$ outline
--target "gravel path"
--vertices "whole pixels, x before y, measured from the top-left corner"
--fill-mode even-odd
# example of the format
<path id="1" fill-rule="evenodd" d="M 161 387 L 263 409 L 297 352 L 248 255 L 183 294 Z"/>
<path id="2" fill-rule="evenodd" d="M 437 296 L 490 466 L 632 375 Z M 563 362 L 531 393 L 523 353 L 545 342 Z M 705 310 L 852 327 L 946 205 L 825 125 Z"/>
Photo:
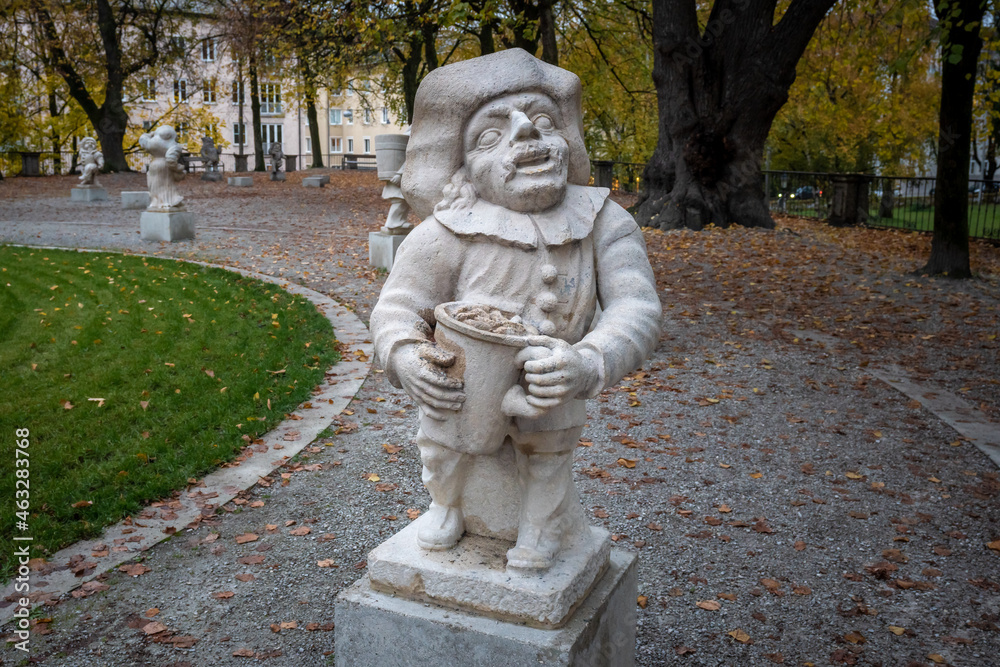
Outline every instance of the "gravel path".
<path id="1" fill-rule="evenodd" d="M 614 534 L 617 546 L 639 553 L 640 610 L 636 657 L 639 665 L 995 665 L 1000 651 L 1000 550 L 986 546 L 1000 539 L 1000 477 L 994 464 L 932 413 L 876 378 L 872 370 L 890 364 L 964 398 L 1000 429 L 1000 249 L 977 244 L 974 259 L 983 277 L 963 283 L 911 276 L 927 244 L 916 235 L 870 230 L 838 230 L 789 218 L 776 233 L 740 229 L 646 234 L 667 317 L 659 348 L 642 369 L 593 401 L 575 466 L 585 508 Z M 273 666 L 333 664 L 333 597 L 363 574 L 366 553 L 428 507 L 414 441 L 416 408 L 376 370 L 341 417 L 298 461 L 224 507 L 218 517 L 145 552 L 143 575 L 108 572 L 101 590 L 48 607 L 31 640 L 33 661 L 52 665 L 237 665 L 255 658 Z M 69 177 L 0 182 L 0 241 L 114 248 L 216 261 L 293 279 L 337 298 L 366 321 L 384 277 L 367 266 L 367 237 L 386 210 L 372 175 L 335 172 L 329 188 L 308 190 L 291 173 L 285 185 L 257 180 L 251 190 L 187 181 L 190 208 L 199 216 L 198 240 L 171 245 L 138 242 L 138 212 L 118 210 L 117 192 L 143 188 L 139 174 L 103 177 L 112 201 L 74 208 L 68 201 Z M 18 664 L 25 656 L 8 644 L 0 652 L 4 664 Z M 142 628 L 158 620 L 168 631 L 149 636 Z"/>

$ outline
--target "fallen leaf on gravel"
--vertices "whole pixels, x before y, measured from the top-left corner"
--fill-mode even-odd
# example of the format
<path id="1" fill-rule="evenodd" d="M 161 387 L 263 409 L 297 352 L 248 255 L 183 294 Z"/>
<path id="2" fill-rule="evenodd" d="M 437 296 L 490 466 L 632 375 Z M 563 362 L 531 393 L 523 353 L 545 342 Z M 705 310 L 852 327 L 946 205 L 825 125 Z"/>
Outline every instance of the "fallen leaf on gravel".
<path id="1" fill-rule="evenodd" d="M 251 581 L 255 579 L 255 575 L 248 573 L 243 573 L 235 575 L 236 579 L 241 582 L 247 582 Z"/>
<path id="2" fill-rule="evenodd" d="M 317 565 L 322 568 L 332 567 L 336 562 L 332 559 L 325 559 L 317 562 Z"/>
<path id="3" fill-rule="evenodd" d="M 142 564 L 137 563 L 135 564 L 121 565 L 118 570 L 130 576 L 139 576 L 147 572 L 151 571 L 151 569 Z"/>
<path id="4" fill-rule="evenodd" d="M 275 532 L 278 528 L 279 527 L 275 524 L 266 524 L 265 527 L 266 531 L 271 532 Z"/>
<path id="5" fill-rule="evenodd" d="M 935 663 L 942 664 L 946 663 L 947 661 L 942 655 L 938 654 L 929 654 L 928 659 Z"/>
<path id="6" fill-rule="evenodd" d="M 231 598 L 236 594 L 232 591 L 224 591 L 220 592 L 212 593 L 212 597 L 216 599 L 226 599 Z"/>
<path id="7" fill-rule="evenodd" d="M 317 541 L 321 543 L 331 541 L 336 539 L 336 535 L 331 533 L 326 533 L 317 538 Z"/>
<path id="8" fill-rule="evenodd" d="M 152 622 L 143 626 L 142 631 L 147 634 L 151 635 L 166 631 L 168 629 L 167 626 L 159 622 Z"/>
<path id="9" fill-rule="evenodd" d="M 897 626 L 888 626 L 889 631 L 898 636 L 902 636 L 905 632 L 905 628 Z"/>
<path id="10" fill-rule="evenodd" d="M 303 526 L 290 530 L 289 534 L 293 536 L 302 536 L 307 535 L 311 533 L 311 528 Z"/>
<path id="11" fill-rule="evenodd" d="M 901 563 L 904 564 L 908 562 L 908 557 L 898 549 L 887 549 L 882 552 L 882 556 L 887 560 L 897 563 Z"/>
<path id="12" fill-rule="evenodd" d="M 152 618 L 153 617 L 160 613 L 160 609 L 155 607 L 148 609 L 145 613 L 145 614 L 148 618 Z"/>
<path id="13" fill-rule="evenodd" d="M 249 507 L 253 508 L 257 508 L 265 506 L 265 502 L 260 500 L 250 502 Z"/>
<path id="14" fill-rule="evenodd" d="M 109 590 L 109 586 L 95 580 L 93 580 L 83 584 L 82 586 L 71 592 L 71 596 L 76 599 L 84 598 L 95 593 L 107 590 Z"/>
<path id="15" fill-rule="evenodd" d="M 368 481 L 374 482 L 378 482 L 381 478 L 376 474 L 375 473 L 371 473 L 365 477 Z"/>
<path id="16" fill-rule="evenodd" d="M 786 660 L 781 652 L 777 653 L 766 654 L 763 656 L 772 662 L 778 664 L 783 664 Z"/>
<path id="17" fill-rule="evenodd" d="M 659 524 L 654 522 L 650 522 L 647 526 L 648 529 L 652 531 L 661 531 L 663 527 Z"/>
<path id="18" fill-rule="evenodd" d="M 753 525 L 752 529 L 756 532 L 760 533 L 769 534 L 774 532 L 767 523 L 765 519 L 761 518 Z"/>
<path id="19" fill-rule="evenodd" d="M 400 452 L 403 448 L 402 446 L 389 444 L 390 443 L 384 443 L 382 446 L 388 454 L 396 454 Z"/>
<path id="20" fill-rule="evenodd" d="M 288 622 L 281 622 L 279 627 L 283 630 L 288 629 L 295 629 L 299 626 L 297 621 L 290 621 Z"/>
<path id="21" fill-rule="evenodd" d="M 799 541 L 794 542 L 793 547 L 796 551 L 800 551 L 805 550 L 807 546 L 806 542 L 799 540 Z"/>
<path id="22" fill-rule="evenodd" d="M 718 507 L 718 512 L 723 513 L 728 513 L 732 511 L 732 510 L 728 505 L 724 504 L 723 504 Z"/>
<path id="23" fill-rule="evenodd" d="M 720 593 L 716 597 L 729 601 L 736 601 L 738 597 L 734 594 L 728 593 Z"/>
<path id="24" fill-rule="evenodd" d="M 609 514 L 603 509 L 597 509 L 593 511 L 596 518 L 608 518 Z"/>
<path id="25" fill-rule="evenodd" d="M 637 460 L 631 460 L 623 458 L 618 458 L 617 463 L 619 466 L 631 469 L 631 468 L 635 468 Z"/>
<path id="26" fill-rule="evenodd" d="M 247 648 L 242 648 L 234 651 L 232 655 L 236 657 L 254 657 L 254 650 Z"/>
<path id="27" fill-rule="evenodd" d="M 992 550 L 994 550 L 1000 552 L 1000 539 L 987 543 L 987 547 Z"/>
<path id="28" fill-rule="evenodd" d="M 812 591 L 809 587 L 805 586 L 798 586 L 793 588 L 793 593 L 804 596 L 810 595 Z"/>
<path id="29" fill-rule="evenodd" d="M 637 603 L 640 608 L 645 609 L 648 603 L 648 597 L 643 595 L 637 596 Z"/>
<path id="30" fill-rule="evenodd" d="M 741 629 L 735 629 L 735 630 L 728 632 L 727 635 L 732 637 L 737 641 L 744 644 L 750 642 L 751 636 Z"/>
<path id="31" fill-rule="evenodd" d="M 242 544 L 255 541 L 259 539 L 258 535 L 251 533 L 243 533 L 245 534 L 238 535 L 235 539 L 237 544 Z"/>
<path id="32" fill-rule="evenodd" d="M 696 606 L 702 609 L 710 611 L 716 611 L 720 609 L 722 605 L 718 602 L 713 600 L 704 600 L 696 603 Z"/>
<path id="33" fill-rule="evenodd" d="M 417 518 L 421 515 L 421 511 L 419 509 L 411 508 L 406 510 L 406 515 L 408 519 L 413 520 Z"/>
<path id="34" fill-rule="evenodd" d="M 864 644 L 867 640 L 861 633 L 854 631 L 844 634 L 844 639 L 848 642 L 855 645 L 860 644 Z"/>
<path id="35" fill-rule="evenodd" d="M 934 546 L 933 550 L 935 554 L 944 557 L 951 556 L 952 552 L 949 548 L 942 546 Z M 1000 540 L 998 540 L 995 544 L 1000 544 Z"/>
<path id="36" fill-rule="evenodd" d="M 380 483 L 376 485 L 375 490 L 379 492 L 386 492 L 391 491 L 397 488 L 397 485 L 394 483 Z"/>
<path id="37" fill-rule="evenodd" d="M 250 555 L 252 556 L 247 556 L 237 559 L 237 562 L 248 565 L 252 565 L 261 564 L 266 558 L 262 555 Z"/>

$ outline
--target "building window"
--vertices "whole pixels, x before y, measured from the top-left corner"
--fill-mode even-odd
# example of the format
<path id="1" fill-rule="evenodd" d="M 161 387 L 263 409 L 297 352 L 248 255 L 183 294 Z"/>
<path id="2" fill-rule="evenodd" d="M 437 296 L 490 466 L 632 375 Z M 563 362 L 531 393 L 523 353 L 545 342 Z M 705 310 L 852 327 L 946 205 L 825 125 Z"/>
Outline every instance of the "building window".
<path id="1" fill-rule="evenodd" d="M 387 107 L 383 107 L 381 111 L 382 115 L 382 123 L 385 124 L 389 124 L 390 120 L 389 119 L 389 111 Z"/>
<path id="2" fill-rule="evenodd" d="M 329 111 L 330 125 L 342 125 L 342 113 L 341 109 L 330 109 Z"/>
<path id="3" fill-rule="evenodd" d="M 305 140 L 304 151 L 307 155 L 312 153 L 312 148 L 311 137 L 305 137 Z"/>
<path id="4" fill-rule="evenodd" d="M 245 123 L 235 122 L 233 125 L 233 143 L 238 145 L 246 143 L 245 130 Z"/>
<path id="5" fill-rule="evenodd" d="M 203 62 L 215 62 L 215 40 L 212 38 L 207 38 L 202 40 L 202 58 Z"/>
<path id="6" fill-rule="evenodd" d="M 336 89 L 330 92 L 331 96 L 336 97 L 340 97 L 344 94 L 342 89 Z"/>
<path id="7" fill-rule="evenodd" d="M 155 101 L 156 97 L 156 80 L 153 78 L 148 78 L 143 80 L 141 87 L 141 99 L 145 101 Z"/>
<path id="8" fill-rule="evenodd" d="M 261 130 L 263 146 L 265 152 L 269 151 L 271 143 L 283 143 L 282 133 L 283 129 L 283 124 L 261 124 Z"/>
<path id="9" fill-rule="evenodd" d="M 364 153 L 367 154 L 371 153 L 371 138 L 369 137 L 364 137 L 363 141 L 364 143 Z"/>
<path id="10" fill-rule="evenodd" d="M 142 125 L 144 132 L 149 132 L 152 128 L 153 126 L 152 121 L 146 120 L 144 120 L 142 124 Z"/>
<path id="11" fill-rule="evenodd" d="M 331 153 L 343 153 L 342 142 L 342 137 L 330 137 L 331 147 Z"/>
<path id="12" fill-rule="evenodd" d="M 353 96 L 354 92 L 353 86 L 349 85 L 348 85 L 346 90 L 346 94 L 348 97 Z"/>
<path id="13" fill-rule="evenodd" d="M 347 125 L 353 125 L 353 110 L 349 109 L 344 111 L 343 116 L 345 120 Z"/>
<path id="14" fill-rule="evenodd" d="M 172 36 L 169 40 L 169 47 L 175 55 L 183 55 L 186 51 L 186 41 L 184 37 L 180 36 Z"/>
<path id="15" fill-rule="evenodd" d="M 211 137 L 214 142 L 218 140 L 218 124 L 209 124 L 204 127 L 204 135 Z"/>
<path id="16" fill-rule="evenodd" d="M 279 84 L 270 84 L 266 83 L 260 85 L 261 109 L 261 114 L 270 115 L 276 115 L 282 113 L 280 86 Z"/>
<path id="17" fill-rule="evenodd" d="M 216 104 L 216 81 L 213 77 L 212 79 L 208 79 L 203 82 L 203 104 Z"/>
<path id="18" fill-rule="evenodd" d="M 176 129 L 176 138 L 178 142 L 182 144 L 186 143 L 189 129 L 188 123 L 181 122 L 177 124 Z"/>
<path id="19" fill-rule="evenodd" d="M 173 86 L 174 90 L 173 99 L 175 103 L 183 103 L 187 101 L 186 80 L 175 80 Z"/>
<path id="20" fill-rule="evenodd" d="M 365 125 L 371 124 L 372 118 L 370 109 L 365 108 L 363 114 L 363 121 Z"/>
<path id="21" fill-rule="evenodd" d="M 234 81 L 232 88 L 232 105 L 244 104 L 246 103 L 245 92 L 245 87 L 243 81 Z"/>
<path id="22" fill-rule="evenodd" d="M 352 138 L 348 138 L 347 141 L 347 152 L 349 153 L 353 153 L 354 151 L 354 139 Z"/>

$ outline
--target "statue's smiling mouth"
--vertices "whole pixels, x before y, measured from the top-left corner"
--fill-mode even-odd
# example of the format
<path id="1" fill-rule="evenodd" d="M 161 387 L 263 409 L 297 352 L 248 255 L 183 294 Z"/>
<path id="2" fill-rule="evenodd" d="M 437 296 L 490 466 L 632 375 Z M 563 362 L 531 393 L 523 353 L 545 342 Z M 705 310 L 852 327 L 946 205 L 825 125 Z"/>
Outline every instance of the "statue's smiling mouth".
<path id="1" fill-rule="evenodd" d="M 555 165 L 556 161 L 551 159 L 549 148 L 544 150 L 532 151 L 518 158 L 515 163 L 517 172 L 523 174 L 529 175 L 546 172 L 552 169 Z"/>

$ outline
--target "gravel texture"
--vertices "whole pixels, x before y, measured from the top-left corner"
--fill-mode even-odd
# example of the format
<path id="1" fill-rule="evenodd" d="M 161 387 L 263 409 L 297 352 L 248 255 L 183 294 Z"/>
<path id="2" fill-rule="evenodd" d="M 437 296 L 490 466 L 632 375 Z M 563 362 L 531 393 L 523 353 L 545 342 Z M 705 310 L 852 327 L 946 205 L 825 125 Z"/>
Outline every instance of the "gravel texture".
<path id="1" fill-rule="evenodd" d="M 639 553 L 638 665 L 996 665 L 1000 649 L 1000 551 L 987 545 L 1000 539 L 1000 476 L 994 464 L 930 412 L 872 376 L 871 367 L 891 363 L 974 404 L 1000 428 L 1000 248 L 976 245 L 974 260 L 982 276 L 966 283 L 910 275 L 926 254 L 926 238 L 897 232 L 830 229 L 820 224 L 786 218 L 775 231 L 646 232 L 667 318 L 661 344 L 644 367 L 592 402 L 575 469 L 585 508 L 622 548 Z M 419 481 L 415 406 L 376 370 L 332 428 L 294 462 L 223 508 L 218 516 L 145 552 L 143 574 L 107 573 L 104 590 L 47 607 L 31 638 L 31 660 L 52 665 L 321 665 L 333 663 L 333 598 L 363 573 L 366 554 L 427 507 L 429 500 Z M 366 235 L 387 211 L 373 174 L 333 173 L 329 188 L 304 189 L 297 171 L 281 184 L 257 174 L 250 190 L 191 180 L 181 184 L 199 220 L 198 239 L 171 245 L 138 241 L 138 211 L 120 211 L 117 193 L 142 188 L 142 175 L 104 176 L 110 202 L 70 205 L 71 177 L 0 182 L 0 241 L 48 245 L 116 248 L 221 262 L 291 278 L 341 300 L 366 321 L 384 277 L 367 266 Z M 21 664 L 25 656 L 7 643 L 0 651 L 3 664 Z M 840 342 L 810 340 L 802 331 L 817 331 Z M 168 630 L 147 635 L 151 621 Z"/>

